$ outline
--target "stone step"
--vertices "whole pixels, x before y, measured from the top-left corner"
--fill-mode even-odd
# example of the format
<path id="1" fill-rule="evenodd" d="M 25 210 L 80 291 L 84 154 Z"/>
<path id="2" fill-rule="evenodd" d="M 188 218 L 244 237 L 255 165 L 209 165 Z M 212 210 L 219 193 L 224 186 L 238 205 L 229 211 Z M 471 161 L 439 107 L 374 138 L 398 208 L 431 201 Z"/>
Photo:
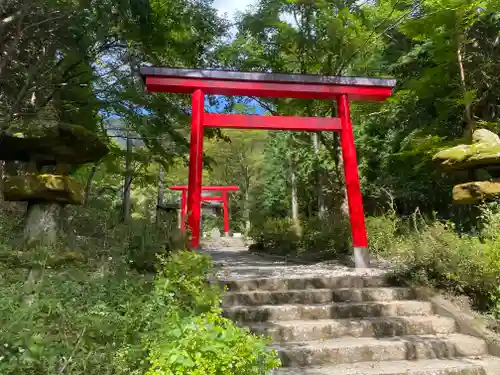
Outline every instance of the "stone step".
<path id="1" fill-rule="evenodd" d="M 371 338 L 367 337 L 361 338 L 346 337 L 329 340 L 295 343 L 289 343 L 275 347 L 279 352 L 283 366 L 309 366 L 329 364 L 336 364 L 377 361 L 416 360 L 427 359 L 485 355 L 489 352 L 485 341 L 474 337 L 460 334 L 450 334 L 448 335 L 429 335 L 382 338 Z"/>
<path id="2" fill-rule="evenodd" d="M 371 302 L 343 303 L 320 305 L 273 305 L 251 306 L 236 306 L 225 308 L 225 315 L 229 318 L 237 322 L 263 322 L 268 321 L 331 319 L 338 319 L 356 317 L 366 317 L 422 315 L 428 315 L 433 313 L 432 304 L 424 301 L 409 301 Z"/>
<path id="3" fill-rule="evenodd" d="M 272 375 L 500 375 L 500 360 L 495 357 L 486 356 L 480 359 L 471 359 L 467 358 L 453 359 L 433 359 L 414 361 L 410 361 L 364 362 L 327 366 L 322 366 L 306 368 L 281 368 L 275 371 Z"/>
<path id="4" fill-rule="evenodd" d="M 323 277 L 301 278 L 270 278 L 250 279 L 224 280 L 220 282 L 227 286 L 230 291 L 239 292 L 255 291 L 259 290 L 266 291 L 280 291 L 306 289 L 325 289 L 348 288 L 379 287 L 388 285 L 385 276 L 361 276 L 355 275 L 353 276 Z"/>
<path id="5" fill-rule="evenodd" d="M 410 335 L 443 334 L 456 332 L 456 322 L 451 318 L 443 317 L 435 315 L 425 316 L 389 317 L 379 318 L 351 319 L 338 319 L 318 320 L 308 321 L 304 320 L 258 323 L 254 323 L 246 326 L 253 332 L 266 335 L 276 343 L 303 341 L 324 340 L 346 336 L 359 337 L 388 337 Z"/>
<path id="6" fill-rule="evenodd" d="M 381 301 L 406 300 L 415 299 L 415 293 L 409 288 L 390 288 L 386 287 L 374 288 L 366 287 L 368 288 L 350 288 L 328 289 L 295 290 L 279 291 L 262 291 L 240 292 L 231 292 L 226 294 L 224 301 L 224 306 L 247 305 L 251 306 L 266 305 L 289 304 L 323 304 L 331 302 L 348 302 Z"/>

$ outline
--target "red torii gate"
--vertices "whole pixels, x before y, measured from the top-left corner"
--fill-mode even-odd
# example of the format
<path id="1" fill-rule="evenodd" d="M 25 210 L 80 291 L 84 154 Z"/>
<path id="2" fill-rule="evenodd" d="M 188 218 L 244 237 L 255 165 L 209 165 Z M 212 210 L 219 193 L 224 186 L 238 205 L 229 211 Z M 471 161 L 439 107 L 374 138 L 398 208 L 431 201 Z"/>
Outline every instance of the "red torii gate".
<path id="1" fill-rule="evenodd" d="M 202 186 L 201 189 L 203 191 L 217 191 L 223 194 L 220 196 L 201 196 L 201 201 L 218 201 L 222 202 L 223 206 L 224 224 L 224 232 L 227 237 L 229 234 L 229 227 L 228 192 L 233 191 L 238 191 L 240 187 L 236 186 Z M 181 199 L 181 232 L 185 232 L 185 218 L 187 210 L 187 203 L 186 194 L 188 190 L 188 186 L 182 185 L 184 186 L 174 186 L 170 187 L 170 190 L 182 192 Z M 200 215 L 201 218 L 201 212 Z"/>
<path id="2" fill-rule="evenodd" d="M 238 72 L 232 71 L 144 67 L 140 71 L 149 92 L 164 92 L 192 94 L 192 111 L 190 145 L 190 158 L 188 192 L 188 224 L 192 232 L 190 247 L 199 247 L 201 200 L 203 140 L 203 127 L 300 131 L 340 131 L 341 143 L 355 261 L 356 267 L 369 267 L 368 241 L 366 231 L 351 118 L 349 100 L 383 101 L 389 97 L 396 82 L 392 79 L 305 75 Z M 206 113 L 204 109 L 205 94 L 212 95 L 243 96 L 332 100 L 336 100 L 339 118 L 296 117 L 290 116 L 270 116 Z"/>

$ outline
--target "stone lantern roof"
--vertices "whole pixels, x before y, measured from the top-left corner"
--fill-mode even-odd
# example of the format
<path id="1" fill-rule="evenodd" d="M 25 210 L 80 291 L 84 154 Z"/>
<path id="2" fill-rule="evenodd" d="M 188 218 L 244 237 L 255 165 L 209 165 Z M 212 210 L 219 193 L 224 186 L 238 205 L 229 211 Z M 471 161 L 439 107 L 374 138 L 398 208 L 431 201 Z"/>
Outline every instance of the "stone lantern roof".
<path id="1" fill-rule="evenodd" d="M 25 134 L 21 133 L 5 134 L 0 134 L 0 160 L 9 161 L 21 161 L 26 162 L 35 161 L 41 165 L 72 164 L 79 165 L 98 161 L 108 153 L 108 147 L 93 133 L 81 126 L 64 124 L 57 125 L 40 130 L 40 134 Z"/>

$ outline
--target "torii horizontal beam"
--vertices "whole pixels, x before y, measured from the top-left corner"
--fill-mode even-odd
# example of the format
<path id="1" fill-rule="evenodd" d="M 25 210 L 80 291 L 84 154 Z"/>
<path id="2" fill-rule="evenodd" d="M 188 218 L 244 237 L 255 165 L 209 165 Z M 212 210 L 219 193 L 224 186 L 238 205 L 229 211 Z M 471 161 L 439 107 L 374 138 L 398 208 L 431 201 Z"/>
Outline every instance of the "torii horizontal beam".
<path id="1" fill-rule="evenodd" d="M 238 191 L 240 187 L 236 186 L 215 186 L 209 185 L 211 186 L 203 186 L 201 187 L 202 191 Z M 176 186 L 172 186 L 168 189 L 178 191 L 188 190 L 188 186 L 186 185 L 174 185 Z"/>
<path id="2" fill-rule="evenodd" d="M 153 92 L 192 93 L 196 90 L 200 90 L 205 94 L 236 96 L 253 96 L 283 98 L 316 99 L 335 99 L 341 95 L 348 95 L 351 100 L 383 101 L 390 96 L 396 81 L 391 79 L 360 77 L 349 77 L 306 75 L 263 73 L 225 71 L 169 68 L 144 67 L 139 71 L 144 78 L 148 91 Z"/>
<path id="3" fill-rule="evenodd" d="M 295 131 L 340 131 L 342 127 L 340 118 L 306 117 L 282 116 L 239 115 L 241 114 L 217 114 L 207 113 L 203 118 L 203 126 L 208 127 L 227 128 L 250 129 L 280 130 Z"/>

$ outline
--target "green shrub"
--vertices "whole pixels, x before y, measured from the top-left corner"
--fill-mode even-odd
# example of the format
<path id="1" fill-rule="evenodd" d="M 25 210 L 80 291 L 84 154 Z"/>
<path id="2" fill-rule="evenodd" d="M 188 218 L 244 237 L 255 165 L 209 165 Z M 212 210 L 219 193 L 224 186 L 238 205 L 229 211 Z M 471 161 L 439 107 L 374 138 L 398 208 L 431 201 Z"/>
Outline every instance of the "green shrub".
<path id="1" fill-rule="evenodd" d="M 213 267 L 210 258 L 195 252 L 181 251 L 162 261 L 163 269 L 159 272 L 155 285 L 155 297 L 147 310 L 155 313 L 157 317 L 148 329 L 148 335 L 144 335 L 144 341 L 148 349 L 151 366 L 146 375 L 220 375 L 266 375 L 271 369 L 279 366 L 276 352 L 265 349 L 269 341 L 252 334 L 245 329 L 237 327 L 230 321 L 223 317 L 221 308 L 222 290 L 217 284 L 209 281 Z"/>
<path id="2" fill-rule="evenodd" d="M 452 224 L 436 221 L 418 230 L 411 232 L 407 231 L 397 238 L 397 246 L 385 254 L 391 258 L 396 267 L 394 277 L 400 282 L 413 283 L 428 285 L 455 293 L 465 294 L 471 297 L 473 302 L 478 309 L 487 310 L 492 306 L 491 293 L 495 291 L 500 281 L 500 242 L 496 240 L 482 240 L 476 236 L 458 234 Z"/>
<path id="3" fill-rule="evenodd" d="M 107 375 L 116 374 L 140 375 L 147 369 L 146 352 L 141 348 L 137 333 L 143 305 L 148 296 L 152 286 L 144 277 L 125 268 L 110 271 L 70 267 L 64 270 L 42 269 L 30 271 L 18 268 L 0 268 L 0 367 L 0 374 L 11 375 L 23 374 L 30 375 L 56 374 L 60 373 L 76 375 L 93 374 Z M 134 348 L 125 362 L 116 357 L 116 352 L 125 345 Z"/>
<path id="4" fill-rule="evenodd" d="M 211 311 L 215 308 L 220 306 L 222 298 L 223 290 L 218 283 L 209 281 L 213 275 L 213 264 L 209 256 L 193 251 L 178 251 L 165 258 L 160 259 L 161 267 L 156 276 L 155 285 L 155 296 L 162 299 L 162 302 L 170 309 L 174 309 L 184 314 L 195 315 Z"/>
<path id="5" fill-rule="evenodd" d="M 331 215 L 324 218 L 311 218 L 301 223 L 302 227 L 302 235 L 297 235 L 291 219 L 270 219 L 252 228 L 250 235 L 256 244 L 253 248 L 259 251 L 280 255 L 290 255 L 310 259 L 331 259 L 346 254 L 349 250 L 351 236 L 348 221 L 340 215 Z"/>
<path id="6" fill-rule="evenodd" d="M 279 255 L 284 255 L 297 253 L 300 239 L 295 232 L 291 219 L 287 218 L 280 219 L 269 219 L 257 225 L 253 226 L 249 234 L 256 244 L 258 244 L 258 249 L 267 252 Z"/>
<path id="7" fill-rule="evenodd" d="M 174 251 L 185 248 L 186 240 L 185 235 L 175 228 L 167 227 L 160 227 L 143 221 L 139 221 L 129 228 L 130 236 L 128 243 L 126 256 L 131 267 L 142 272 L 155 272 L 159 263 L 158 259 L 162 256 L 168 256 Z"/>
<path id="8" fill-rule="evenodd" d="M 491 302 L 490 306 L 490 310 L 492 314 L 495 319 L 500 320 L 500 286 L 497 286 L 496 289 L 491 292 L 490 293 L 490 302 Z"/>
<path id="9" fill-rule="evenodd" d="M 312 218 L 303 223 L 303 235 L 299 242 L 299 255 L 305 258 L 316 259 L 332 259 L 344 256 L 349 253 L 351 246 L 351 239 L 350 226 L 347 220 L 339 214 L 327 216 L 323 218 Z"/>
<path id="10" fill-rule="evenodd" d="M 220 313 L 216 310 L 200 315 L 193 315 L 182 317 L 178 314 L 172 313 L 165 321 L 158 332 L 160 336 L 156 342 L 150 343 L 150 359 L 152 366 L 146 375 L 267 375 L 271 369 L 280 366 L 275 354 L 265 348 L 267 342 L 244 329 L 237 327 L 228 319 L 221 317 Z"/>
<path id="11" fill-rule="evenodd" d="M 383 215 L 374 217 L 372 216 L 366 218 L 366 225 L 369 241 L 370 251 L 375 254 L 389 254 L 397 247 L 400 240 L 398 233 L 399 226 L 400 224 L 398 219 L 393 215 Z"/>
<path id="12" fill-rule="evenodd" d="M 161 265 L 154 282 L 150 276 L 144 276 L 129 268 L 128 263 L 121 259 L 108 259 L 98 267 L 91 263 L 71 263 L 62 268 L 44 268 L 37 262 L 38 268 L 14 268 L 12 261 L 8 267 L 0 266 L 0 374 L 11 375 L 23 374 L 30 375 L 68 374 L 133 375 L 154 374 L 162 369 L 168 374 L 183 375 L 194 374 L 193 368 L 201 369 L 207 374 L 232 374 L 232 367 L 236 374 L 266 374 L 269 368 L 277 366 L 276 353 L 264 349 L 267 341 L 258 337 L 222 318 L 220 306 L 223 290 L 215 283 L 208 282 L 212 267 L 211 259 L 195 252 L 181 251 L 159 260 Z M 194 367 L 189 366 L 189 358 L 193 361 Z"/>
<path id="13" fill-rule="evenodd" d="M 481 225 L 480 231 L 481 237 L 492 240 L 500 240 L 500 201 L 495 201 L 484 204 L 480 206 L 480 217 L 479 217 Z"/>

